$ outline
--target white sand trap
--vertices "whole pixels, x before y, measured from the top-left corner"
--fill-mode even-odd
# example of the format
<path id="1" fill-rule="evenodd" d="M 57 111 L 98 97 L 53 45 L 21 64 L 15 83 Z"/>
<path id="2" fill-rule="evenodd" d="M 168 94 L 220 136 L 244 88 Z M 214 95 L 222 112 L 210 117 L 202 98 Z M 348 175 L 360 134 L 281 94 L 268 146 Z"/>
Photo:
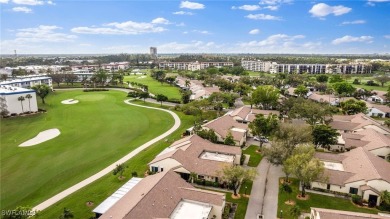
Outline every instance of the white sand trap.
<path id="1" fill-rule="evenodd" d="M 145 76 L 141 76 L 136 79 L 142 79 L 147 77 Z"/>
<path id="2" fill-rule="evenodd" d="M 75 104 L 79 102 L 79 100 L 69 99 L 65 100 L 60 102 L 63 104 Z"/>
<path id="3" fill-rule="evenodd" d="M 19 145 L 19 147 L 24 147 L 33 146 L 41 143 L 52 139 L 60 135 L 60 133 L 59 129 L 50 129 L 41 132 L 35 137 Z"/>

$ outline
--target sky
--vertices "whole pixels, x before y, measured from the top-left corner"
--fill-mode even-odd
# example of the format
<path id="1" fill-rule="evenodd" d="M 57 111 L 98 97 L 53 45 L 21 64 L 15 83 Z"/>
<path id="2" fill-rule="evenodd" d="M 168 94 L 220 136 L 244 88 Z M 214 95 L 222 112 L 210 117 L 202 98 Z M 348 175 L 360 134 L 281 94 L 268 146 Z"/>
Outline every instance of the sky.
<path id="1" fill-rule="evenodd" d="M 390 53 L 390 0 L 347 0 L 343 1 L 291 0 L 261 0 L 255 1 L 227 0 L 197 1 L 163 0 L 159 1 L 145 0 L 86 0 L 82 1 L 72 0 L 0 0 L 1 36 L 0 46 L 1 54 L 13 54 L 15 49 L 20 54 L 106 54 L 129 53 L 149 53 L 149 47 L 156 46 L 159 53 L 263 53 L 330 54 L 355 54 Z"/>

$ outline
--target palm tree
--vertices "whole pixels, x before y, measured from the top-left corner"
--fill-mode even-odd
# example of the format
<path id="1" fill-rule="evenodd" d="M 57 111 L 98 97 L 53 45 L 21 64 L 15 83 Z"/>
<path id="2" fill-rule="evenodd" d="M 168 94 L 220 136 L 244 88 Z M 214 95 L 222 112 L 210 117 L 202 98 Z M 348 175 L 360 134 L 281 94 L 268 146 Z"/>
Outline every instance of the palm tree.
<path id="1" fill-rule="evenodd" d="M 32 95 L 31 94 L 27 94 L 25 98 L 27 98 L 29 102 L 29 112 L 31 112 L 31 109 L 30 100 L 32 97 Z"/>
<path id="2" fill-rule="evenodd" d="M 191 84 L 189 80 L 185 80 L 185 87 L 189 87 L 190 85 Z"/>
<path id="3" fill-rule="evenodd" d="M 26 99 L 24 98 L 26 97 L 21 96 L 19 98 L 18 96 L 18 101 L 20 101 L 21 102 L 22 112 L 23 113 L 24 113 L 23 104 L 22 102 Z"/>

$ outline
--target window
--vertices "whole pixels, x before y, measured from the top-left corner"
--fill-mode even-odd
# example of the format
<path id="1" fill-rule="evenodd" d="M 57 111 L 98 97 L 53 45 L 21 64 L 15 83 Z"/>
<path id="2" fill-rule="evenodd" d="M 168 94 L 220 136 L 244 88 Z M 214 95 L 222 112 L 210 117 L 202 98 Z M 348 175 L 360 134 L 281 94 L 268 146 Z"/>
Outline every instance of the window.
<path id="1" fill-rule="evenodd" d="M 327 185 L 327 190 L 330 190 L 330 186 L 332 185 L 328 184 Z"/>
<path id="2" fill-rule="evenodd" d="M 152 172 L 158 172 L 158 167 L 156 167 L 152 166 Z"/>
<path id="3" fill-rule="evenodd" d="M 163 170 L 165 169 L 161 168 L 161 172 L 163 172 Z"/>
<path id="4" fill-rule="evenodd" d="M 352 194 L 357 194 L 358 193 L 358 189 L 356 188 L 350 187 L 349 193 Z"/>

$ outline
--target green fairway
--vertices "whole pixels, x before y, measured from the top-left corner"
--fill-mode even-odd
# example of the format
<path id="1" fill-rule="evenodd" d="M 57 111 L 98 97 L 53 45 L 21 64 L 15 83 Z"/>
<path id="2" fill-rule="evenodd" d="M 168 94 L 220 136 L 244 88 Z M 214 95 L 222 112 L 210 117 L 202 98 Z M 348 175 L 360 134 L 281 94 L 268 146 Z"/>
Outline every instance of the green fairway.
<path id="1" fill-rule="evenodd" d="M 117 177 L 110 174 L 107 175 L 60 201 L 54 205 L 41 212 L 38 218 L 58 218 L 65 207 L 71 209 L 75 216 L 75 218 L 89 218 L 93 215 L 92 210 L 131 178 L 131 173 L 135 171 L 139 177 L 143 177 L 144 172 L 147 170 L 147 164 L 160 152 L 174 141 L 179 139 L 184 131 L 193 125 L 195 117 L 186 115 L 180 112 L 176 112 L 182 121 L 180 128 L 167 138 L 167 142 L 161 141 L 144 150 L 126 163 L 129 167 L 123 175 L 127 178 L 120 182 Z M 160 106 L 148 103 L 143 103 L 143 101 L 136 101 L 137 104 L 158 107 Z M 86 205 L 86 201 L 92 201 L 95 206 L 89 207 Z"/>
<path id="2" fill-rule="evenodd" d="M 125 76 L 124 80 L 126 85 L 126 81 L 140 83 L 148 86 L 149 92 L 156 95 L 158 94 L 162 94 L 166 96 L 170 99 L 175 99 L 180 100 L 181 98 L 180 91 L 178 87 L 170 85 L 171 84 L 165 83 L 162 84 L 156 80 L 152 78 L 151 78 L 148 73 L 147 75 L 137 75 Z"/>
<path id="3" fill-rule="evenodd" d="M 174 123 L 173 119 L 168 113 L 124 104 L 126 94 L 118 91 L 95 92 L 85 93 L 81 91 L 57 91 L 50 94 L 46 100 L 47 104 L 40 107 L 47 109 L 47 113 L 25 117 L 2 119 L 1 124 L 1 209 L 11 209 L 18 205 L 28 205 L 33 206 L 39 203 L 88 177 L 114 162 L 137 147 L 168 130 Z M 20 148 L 19 144 L 35 136 L 40 132 L 52 128 L 58 128 L 61 134 L 56 138 L 35 146 Z M 79 99 L 79 103 L 72 105 L 65 105 L 60 102 L 66 99 Z"/>

